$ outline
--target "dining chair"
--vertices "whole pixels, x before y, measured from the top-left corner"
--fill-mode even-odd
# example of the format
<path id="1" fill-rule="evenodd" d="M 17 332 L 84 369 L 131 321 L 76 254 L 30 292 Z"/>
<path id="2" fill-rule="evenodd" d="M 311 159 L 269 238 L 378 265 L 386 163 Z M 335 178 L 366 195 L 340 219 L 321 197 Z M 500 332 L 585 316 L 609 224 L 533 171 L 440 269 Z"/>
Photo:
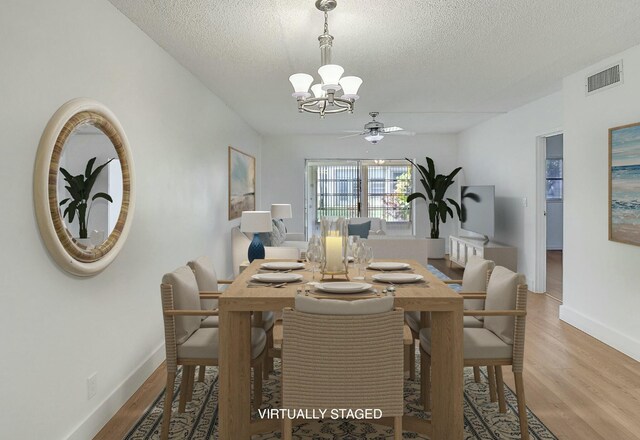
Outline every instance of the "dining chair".
<path id="1" fill-rule="evenodd" d="M 521 435 L 521 440 L 529 439 L 523 378 L 523 371 L 526 313 L 527 293 L 528 289 L 523 275 L 509 270 L 498 265 L 492 272 L 484 297 L 485 303 L 484 310 L 465 310 L 463 315 L 484 317 L 483 326 L 478 328 L 463 328 L 463 353 L 465 366 L 487 366 L 488 370 L 494 370 L 497 386 L 497 393 L 500 413 L 506 413 L 502 365 L 511 365 L 515 380 Z M 430 392 L 431 383 L 431 329 L 425 328 L 420 330 L 421 376 L 421 396 L 425 410 L 431 410 Z M 470 295 L 474 299 L 479 299 L 481 295 L 475 293 Z M 466 293 L 460 293 L 464 297 Z"/>
<path id="2" fill-rule="evenodd" d="M 393 309 L 393 296 L 350 301 L 346 300 L 320 299 L 301 295 L 295 298 L 295 309 L 286 308 L 283 312 L 282 373 L 282 409 L 314 409 L 318 410 L 376 408 L 382 410 L 382 417 L 394 417 L 394 440 L 402 439 L 403 391 L 404 372 L 403 363 L 403 309 Z M 293 420 L 285 417 L 283 423 L 283 438 L 291 440 Z"/>
<path id="3" fill-rule="evenodd" d="M 216 299 L 219 294 L 200 294 L 194 272 L 188 267 L 184 266 L 162 276 L 161 294 L 164 324 L 167 376 L 161 435 L 162 440 L 168 439 L 174 387 L 178 365 L 183 365 L 178 412 L 184 412 L 187 403 L 191 398 L 194 382 L 194 366 L 217 366 L 219 357 L 219 335 L 217 327 L 201 328 L 202 316 L 215 316 L 216 311 L 201 309 L 200 299 Z M 254 372 L 253 403 L 254 409 L 260 408 L 262 400 L 262 372 L 266 343 L 266 334 L 262 328 L 252 328 L 251 333 L 251 363 Z"/>
<path id="4" fill-rule="evenodd" d="M 496 265 L 493 261 L 484 259 L 478 256 L 470 256 L 468 260 L 461 280 L 443 280 L 445 284 L 456 284 L 461 286 L 460 292 L 484 294 L 492 271 Z M 419 340 L 419 332 L 421 327 L 420 316 L 420 312 L 417 311 L 405 312 L 405 320 L 411 329 L 415 340 Z M 464 299 L 464 309 L 471 310 L 480 310 L 484 309 L 484 299 Z M 464 316 L 464 327 L 478 328 L 482 327 L 482 317 Z M 411 348 L 409 361 L 410 369 L 410 379 L 415 381 L 415 343 Z M 481 382 L 480 367 L 474 367 L 474 378 L 477 383 Z M 493 376 L 489 372 L 489 383 L 496 383 L 492 379 Z M 495 393 L 490 394 L 493 402 L 495 397 Z"/>
<path id="5" fill-rule="evenodd" d="M 213 293 L 222 294 L 218 290 L 220 284 L 232 284 L 232 280 L 219 280 L 212 260 L 207 256 L 201 256 L 186 263 L 193 270 L 201 294 Z M 263 378 L 268 378 L 269 372 L 273 371 L 273 359 L 269 354 L 269 350 L 273 348 L 273 328 L 275 320 L 275 312 L 262 312 L 262 323 L 254 323 L 253 327 L 261 327 L 265 330 L 267 339 L 267 352 L 265 355 L 265 368 L 263 368 Z M 218 316 L 210 316 L 202 321 L 201 326 L 206 328 L 213 327 L 218 327 Z M 201 300 L 201 305 L 203 309 L 217 309 L 217 300 Z M 204 366 L 199 367 L 199 381 L 204 381 L 205 370 Z"/>

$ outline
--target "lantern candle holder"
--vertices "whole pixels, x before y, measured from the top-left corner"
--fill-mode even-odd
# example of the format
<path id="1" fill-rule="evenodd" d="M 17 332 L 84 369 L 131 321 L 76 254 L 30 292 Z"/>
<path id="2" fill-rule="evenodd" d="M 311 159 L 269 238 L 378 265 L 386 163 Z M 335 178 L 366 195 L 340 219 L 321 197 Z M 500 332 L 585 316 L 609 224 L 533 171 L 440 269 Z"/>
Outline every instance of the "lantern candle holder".
<path id="1" fill-rule="evenodd" d="M 338 278 L 349 280 L 348 273 L 348 254 L 347 256 L 348 230 L 347 221 L 344 217 L 333 220 L 324 218 L 321 221 L 321 232 L 322 250 L 323 254 L 321 270 L 322 276 L 321 281 L 334 280 Z"/>

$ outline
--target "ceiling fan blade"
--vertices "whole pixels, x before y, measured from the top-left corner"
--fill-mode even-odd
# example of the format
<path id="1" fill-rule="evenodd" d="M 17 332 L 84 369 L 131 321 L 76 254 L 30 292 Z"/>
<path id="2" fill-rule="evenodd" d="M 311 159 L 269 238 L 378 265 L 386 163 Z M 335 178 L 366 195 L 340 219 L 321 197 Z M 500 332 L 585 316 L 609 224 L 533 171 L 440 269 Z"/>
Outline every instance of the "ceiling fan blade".
<path id="1" fill-rule="evenodd" d="M 359 136 L 366 134 L 366 132 L 359 132 L 357 133 L 351 134 L 343 136 L 338 137 L 338 139 L 342 139 Z"/>
<path id="2" fill-rule="evenodd" d="M 387 135 L 397 135 L 408 136 L 412 136 L 416 135 L 416 133 L 411 131 L 401 130 L 403 131 L 398 131 L 387 133 L 384 134 Z"/>
<path id="3" fill-rule="evenodd" d="M 390 127 L 385 127 L 379 130 L 380 131 L 384 133 L 390 133 L 399 131 L 403 131 L 404 129 L 400 127 L 396 126 L 392 126 Z"/>
<path id="4" fill-rule="evenodd" d="M 363 133 L 362 129 L 358 130 L 340 130 L 340 132 L 345 133 L 359 133 L 357 134 Z"/>

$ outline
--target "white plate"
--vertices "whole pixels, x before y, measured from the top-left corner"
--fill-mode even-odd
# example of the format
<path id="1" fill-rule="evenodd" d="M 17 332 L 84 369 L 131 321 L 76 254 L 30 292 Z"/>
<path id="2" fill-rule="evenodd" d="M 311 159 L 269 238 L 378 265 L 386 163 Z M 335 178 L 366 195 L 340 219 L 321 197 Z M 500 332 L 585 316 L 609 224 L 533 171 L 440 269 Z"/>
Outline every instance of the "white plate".
<path id="1" fill-rule="evenodd" d="M 396 262 L 373 262 L 367 267 L 375 270 L 399 270 L 408 269 L 412 266 L 406 263 Z"/>
<path id="2" fill-rule="evenodd" d="M 305 267 L 304 263 L 296 262 L 268 262 L 261 264 L 261 267 L 265 269 L 276 270 L 291 270 L 302 269 Z"/>
<path id="3" fill-rule="evenodd" d="M 381 274 L 372 275 L 372 279 L 376 281 L 401 284 L 402 283 L 410 283 L 422 281 L 425 279 L 422 275 L 405 273 L 383 273 Z"/>
<path id="4" fill-rule="evenodd" d="M 331 293 L 358 293 L 363 292 L 372 288 L 372 285 L 367 283 L 351 282 L 329 282 L 327 283 L 318 283 L 316 287 L 320 290 Z"/>
<path id="5" fill-rule="evenodd" d="M 251 279 L 259 282 L 270 283 L 274 283 L 293 282 L 297 281 L 302 280 L 303 276 L 301 274 L 291 273 L 264 273 L 262 274 L 256 274 L 251 277 Z"/>

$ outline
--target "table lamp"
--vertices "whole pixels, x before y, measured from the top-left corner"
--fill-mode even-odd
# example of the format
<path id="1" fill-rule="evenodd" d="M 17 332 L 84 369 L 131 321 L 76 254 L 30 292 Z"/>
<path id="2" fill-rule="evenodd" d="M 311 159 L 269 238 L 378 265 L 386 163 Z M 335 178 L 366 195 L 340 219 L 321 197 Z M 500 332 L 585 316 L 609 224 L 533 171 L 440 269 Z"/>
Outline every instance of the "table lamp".
<path id="1" fill-rule="evenodd" d="M 272 219 L 270 211 L 243 211 L 241 218 L 241 231 L 244 233 L 253 233 L 254 235 L 248 249 L 248 255 L 249 263 L 256 259 L 265 259 L 265 248 L 259 236 L 259 232 L 272 232 Z"/>

